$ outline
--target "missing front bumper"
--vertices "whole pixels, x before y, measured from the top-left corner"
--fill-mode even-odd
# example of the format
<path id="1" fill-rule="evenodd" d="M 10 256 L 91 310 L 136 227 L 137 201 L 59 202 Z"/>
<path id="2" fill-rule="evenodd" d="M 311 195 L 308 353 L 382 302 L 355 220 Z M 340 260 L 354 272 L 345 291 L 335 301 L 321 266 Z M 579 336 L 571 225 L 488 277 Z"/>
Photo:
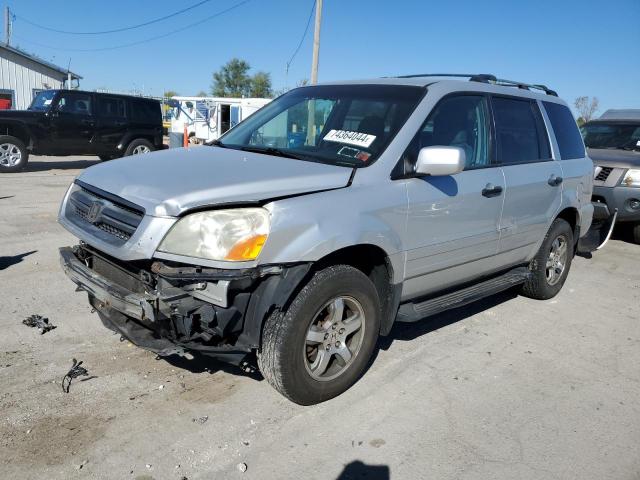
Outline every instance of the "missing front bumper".
<path id="1" fill-rule="evenodd" d="M 238 363 L 249 353 L 259 347 L 262 324 L 267 315 L 275 309 L 282 309 L 310 268 L 310 263 L 287 266 L 270 266 L 259 269 L 231 271 L 168 266 L 155 263 L 144 268 L 112 259 L 88 247 L 60 248 L 60 259 L 64 271 L 80 290 L 88 293 L 90 303 L 99 314 L 104 325 L 136 345 L 161 355 L 182 354 L 191 351 L 218 358 L 231 363 Z"/>

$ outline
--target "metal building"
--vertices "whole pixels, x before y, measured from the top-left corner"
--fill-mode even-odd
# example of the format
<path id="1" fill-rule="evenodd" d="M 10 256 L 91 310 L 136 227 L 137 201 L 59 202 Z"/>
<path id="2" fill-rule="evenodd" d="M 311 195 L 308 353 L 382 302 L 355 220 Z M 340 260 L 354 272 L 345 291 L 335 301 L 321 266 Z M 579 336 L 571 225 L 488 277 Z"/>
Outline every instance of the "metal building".
<path id="1" fill-rule="evenodd" d="M 0 108 L 7 108 L 8 104 L 13 109 L 26 109 L 29 105 L 35 94 L 43 90 L 65 88 L 77 88 L 79 81 L 82 77 L 16 48 L 5 44 L 0 44 Z"/>

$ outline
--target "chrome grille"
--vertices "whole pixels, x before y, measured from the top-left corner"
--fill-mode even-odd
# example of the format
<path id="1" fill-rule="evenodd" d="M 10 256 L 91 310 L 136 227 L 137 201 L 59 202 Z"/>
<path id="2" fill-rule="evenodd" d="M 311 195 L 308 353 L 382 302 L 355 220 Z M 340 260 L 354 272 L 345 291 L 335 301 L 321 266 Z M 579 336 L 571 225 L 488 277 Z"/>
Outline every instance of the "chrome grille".
<path id="1" fill-rule="evenodd" d="M 597 167 L 601 169 L 595 177 L 595 180 L 598 181 L 602 181 L 602 182 L 606 181 L 609 176 L 613 170 L 613 168 L 611 167 Z"/>
<path id="2" fill-rule="evenodd" d="M 84 230 L 90 231 L 96 234 L 96 229 L 107 234 L 107 238 L 111 238 L 112 242 L 123 243 L 130 239 L 141 222 L 144 215 L 142 211 L 138 211 L 126 205 L 120 204 L 115 201 L 83 188 L 79 188 L 70 195 L 67 210 L 67 217 Z"/>

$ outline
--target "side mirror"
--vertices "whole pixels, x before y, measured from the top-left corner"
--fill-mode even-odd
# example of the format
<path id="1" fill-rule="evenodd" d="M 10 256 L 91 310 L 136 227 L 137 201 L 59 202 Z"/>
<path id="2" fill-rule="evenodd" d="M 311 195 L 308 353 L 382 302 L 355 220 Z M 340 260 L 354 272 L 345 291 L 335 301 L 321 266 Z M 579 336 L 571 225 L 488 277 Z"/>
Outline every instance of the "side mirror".
<path id="1" fill-rule="evenodd" d="M 466 163 L 466 157 L 465 152 L 461 147 L 445 146 L 432 146 L 422 148 L 419 152 L 414 173 L 421 175 L 442 176 L 454 175 L 463 171 Z"/>

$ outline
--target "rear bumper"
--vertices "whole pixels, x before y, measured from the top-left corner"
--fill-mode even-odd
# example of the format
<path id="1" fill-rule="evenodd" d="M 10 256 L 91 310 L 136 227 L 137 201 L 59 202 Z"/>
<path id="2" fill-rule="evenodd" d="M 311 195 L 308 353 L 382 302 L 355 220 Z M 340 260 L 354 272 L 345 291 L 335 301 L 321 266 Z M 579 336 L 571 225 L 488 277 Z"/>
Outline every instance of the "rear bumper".
<path id="1" fill-rule="evenodd" d="M 636 201 L 640 206 L 640 188 L 619 186 L 613 187 L 594 186 L 593 191 L 593 205 L 604 204 L 611 213 L 617 208 L 618 212 L 617 222 L 640 222 L 640 207 L 632 208 Z"/>
<path id="2" fill-rule="evenodd" d="M 168 267 L 155 263 L 148 269 L 137 269 L 132 265 L 117 261 L 87 247 L 60 248 L 60 260 L 64 272 L 77 286 L 79 291 L 87 291 L 91 305 L 98 313 L 104 325 L 136 345 L 162 356 L 185 353 L 191 351 L 237 364 L 252 351 L 259 347 L 262 323 L 268 314 L 275 309 L 282 309 L 299 283 L 309 270 L 310 264 L 266 267 L 239 271 Z"/>

